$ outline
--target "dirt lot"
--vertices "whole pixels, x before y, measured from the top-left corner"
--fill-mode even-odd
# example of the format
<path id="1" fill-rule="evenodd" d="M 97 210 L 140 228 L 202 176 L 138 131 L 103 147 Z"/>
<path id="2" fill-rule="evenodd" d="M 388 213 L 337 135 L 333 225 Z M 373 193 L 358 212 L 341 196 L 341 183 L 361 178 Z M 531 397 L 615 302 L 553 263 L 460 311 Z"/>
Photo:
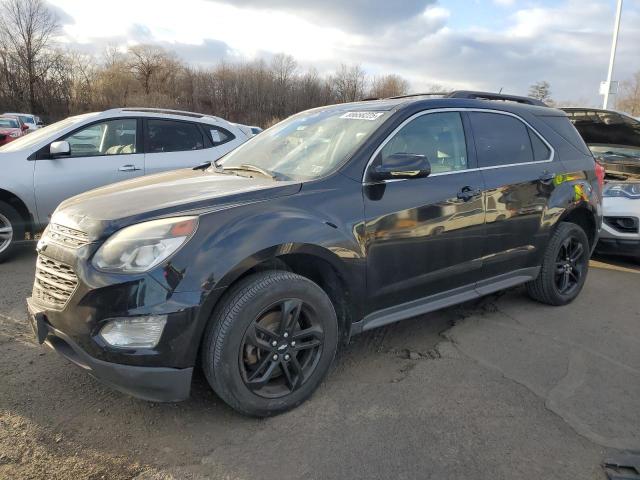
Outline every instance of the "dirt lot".
<path id="1" fill-rule="evenodd" d="M 384 328 L 359 337 L 341 354 L 334 370 L 312 399 L 293 412 L 263 421 L 238 416 L 211 393 L 201 376 L 195 379 L 191 400 L 178 404 L 153 404 L 133 399 L 109 389 L 32 340 L 22 305 L 31 288 L 35 256 L 27 246 L 16 259 L 0 266 L 0 478 L 149 479 L 217 479 L 350 478 L 599 479 L 604 478 L 600 464 L 611 453 L 640 448 L 640 267 L 603 258 L 594 263 L 585 290 L 575 304 L 561 308 L 545 307 L 528 300 L 520 289 Z"/>

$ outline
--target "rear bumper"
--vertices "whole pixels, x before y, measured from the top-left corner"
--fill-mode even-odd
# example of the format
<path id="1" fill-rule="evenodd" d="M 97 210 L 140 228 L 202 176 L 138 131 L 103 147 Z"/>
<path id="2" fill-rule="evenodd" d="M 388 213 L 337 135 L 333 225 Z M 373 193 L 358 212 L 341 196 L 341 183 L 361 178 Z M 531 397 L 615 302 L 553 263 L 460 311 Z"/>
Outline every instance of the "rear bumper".
<path id="1" fill-rule="evenodd" d="M 614 255 L 619 255 L 640 257 L 640 239 L 601 238 L 598 241 L 595 251 L 598 253 Z"/>
<path id="2" fill-rule="evenodd" d="M 133 366 L 108 362 L 94 358 L 88 354 L 66 334 L 50 325 L 42 313 L 34 313 L 38 309 L 32 307 L 30 299 L 26 299 L 33 327 L 37 338 L 68 360 L 99 380 L 115 389 L 140 399 L 159 402 L 176 402 L 189 398 L 193 368 L 174 368 Z"/>

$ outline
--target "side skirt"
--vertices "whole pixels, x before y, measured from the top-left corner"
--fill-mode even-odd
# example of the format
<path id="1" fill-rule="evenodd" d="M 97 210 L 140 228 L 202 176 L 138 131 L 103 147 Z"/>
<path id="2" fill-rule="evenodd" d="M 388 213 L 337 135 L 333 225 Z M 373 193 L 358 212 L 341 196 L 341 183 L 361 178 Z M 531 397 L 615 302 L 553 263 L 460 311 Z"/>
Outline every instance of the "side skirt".
<path id="1" fill-rule="evenodd" d="M 525 283 L 536 278 L 540 270 L 540 266 L 521 269 L 468 285 L 436 294 L 370 313 L 361 320 L 352 324 L 351 336 L 379 327 L 468 301 L 477 298 L 508 288 Z"/>

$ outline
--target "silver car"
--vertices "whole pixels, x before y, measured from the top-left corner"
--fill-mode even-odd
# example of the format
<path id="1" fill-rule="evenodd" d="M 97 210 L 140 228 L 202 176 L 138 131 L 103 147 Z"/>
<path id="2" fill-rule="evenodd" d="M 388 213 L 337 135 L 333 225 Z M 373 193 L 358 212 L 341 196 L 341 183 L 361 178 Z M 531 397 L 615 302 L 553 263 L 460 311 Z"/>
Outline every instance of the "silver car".
<path id="1" fill-rule="evenodd" d="M 603 209 L 604 215 L 602 228 L 600 232 L 600 238 L 596 250 L 600 253 L 620 255 L 633 257 L 640 263 L 640 179 L 628 181 L 608 181 L 605 185 L 603 195 Z"/>
<path id="2" fill-rule="evenodd" d="M 0 261 L 10 257 L 13 247 L 25 238 L 25 234 L 34 235 L 46 226 L 53 211 L 62 201 L 85 191 L 116 182 L 173 169 L 193 167 L 208 162 L 213 162 L 249 139 L 249 135 L 226 120 L 212 116 L 182 111 L 139 108 L 123 108 L 71 117 L 35 131 L 0 148 L 0 166 L 2 170 L 0 177 Z"/>
<path id="3" fill-rule="evenodd" d="M 632 117 L 621 112 L 584 107 L 580 108 L 564 108 L 570 119 L 604 169 L 606 174 L 603 192 L 603 223 L 596 252 L 634 257 L 640 261 L 640 122 Z"/>

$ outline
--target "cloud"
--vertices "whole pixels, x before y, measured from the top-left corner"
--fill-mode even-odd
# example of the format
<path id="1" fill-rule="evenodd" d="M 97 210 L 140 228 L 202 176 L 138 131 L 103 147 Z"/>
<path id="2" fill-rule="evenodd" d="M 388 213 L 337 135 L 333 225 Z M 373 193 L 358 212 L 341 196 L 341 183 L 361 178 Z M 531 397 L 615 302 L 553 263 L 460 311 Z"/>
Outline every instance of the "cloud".
<path id="1" fill-rule="evenodd" d="M 375 34 L 377 29 L 410 19 L 424 12 L 427 7 L 435 4 L 437 0 L 404 0 L 400 1 L 386 0 L 331 0 L 315 1 L 293 0 L 216 0 L 239 7 L 264 10 L 278 10 L 296 14 L 312 22 L 322 26 L 335 26 L 364 33 Z"/>
<path id="2" fill-rule="evenodd" d="M 323 3 L 298 0 L 182 0 L 184 6 L 167 16 L 162 8 L 150 9 L 143 4 L 129 0 L 111 0 L 110 7 L 69 0 L 48 0 L 74 15 L 76 24 L 65 27 L 68 41 L 93 49 L 111 44 L 153 43 L 174 51 L 187 62 L 210 65 L 221 59 L 268 59 L 275 53 L 283 52 L 294 56 L 302 68 L 313 67 L 323 73 L 331 73 L 342 63 L 359 63 L 370 76 L 396 72 L 410 80 L 413 90 L 419 91 L 434 83 L 453 88 L 470 88 L 526 94 L 529 86 L 540 79 L 550 81 L 555 99 L 563 100 L 586 98 L 592 104 L 599 103 L 598 84 L 606 76 L 615 4 L 599 0 L 565 0 L 554 2 L 515 2 L 507 10 L 489 3 L 468 2 L 447 3 L 447 8 L 434 0 L 382 1 L 327 0 Z M 637 47 L 640 43 L 640 3 L 625 2 L 614 79 L 623 80 L 639 68 Z M 117 12 L 127 10 L 125 22 Z"/>
<path id="3" fill-rule="evenodd" d="M 67 25 L 71 25 L 75 23 L 75 19 L 63 9 L 58 6 L 54 5 L 50 3 L 47 3 L 47 7 L 53 14 L 58 20 L 60 25 L 63 26 Z"/>
<path id="4" fill-rule="evenodd" d="M 510 7 L 514 5 L 515 5 L 515 0 L 493 0 L 493 3 L 499 6 L 506 7 Z"/>

